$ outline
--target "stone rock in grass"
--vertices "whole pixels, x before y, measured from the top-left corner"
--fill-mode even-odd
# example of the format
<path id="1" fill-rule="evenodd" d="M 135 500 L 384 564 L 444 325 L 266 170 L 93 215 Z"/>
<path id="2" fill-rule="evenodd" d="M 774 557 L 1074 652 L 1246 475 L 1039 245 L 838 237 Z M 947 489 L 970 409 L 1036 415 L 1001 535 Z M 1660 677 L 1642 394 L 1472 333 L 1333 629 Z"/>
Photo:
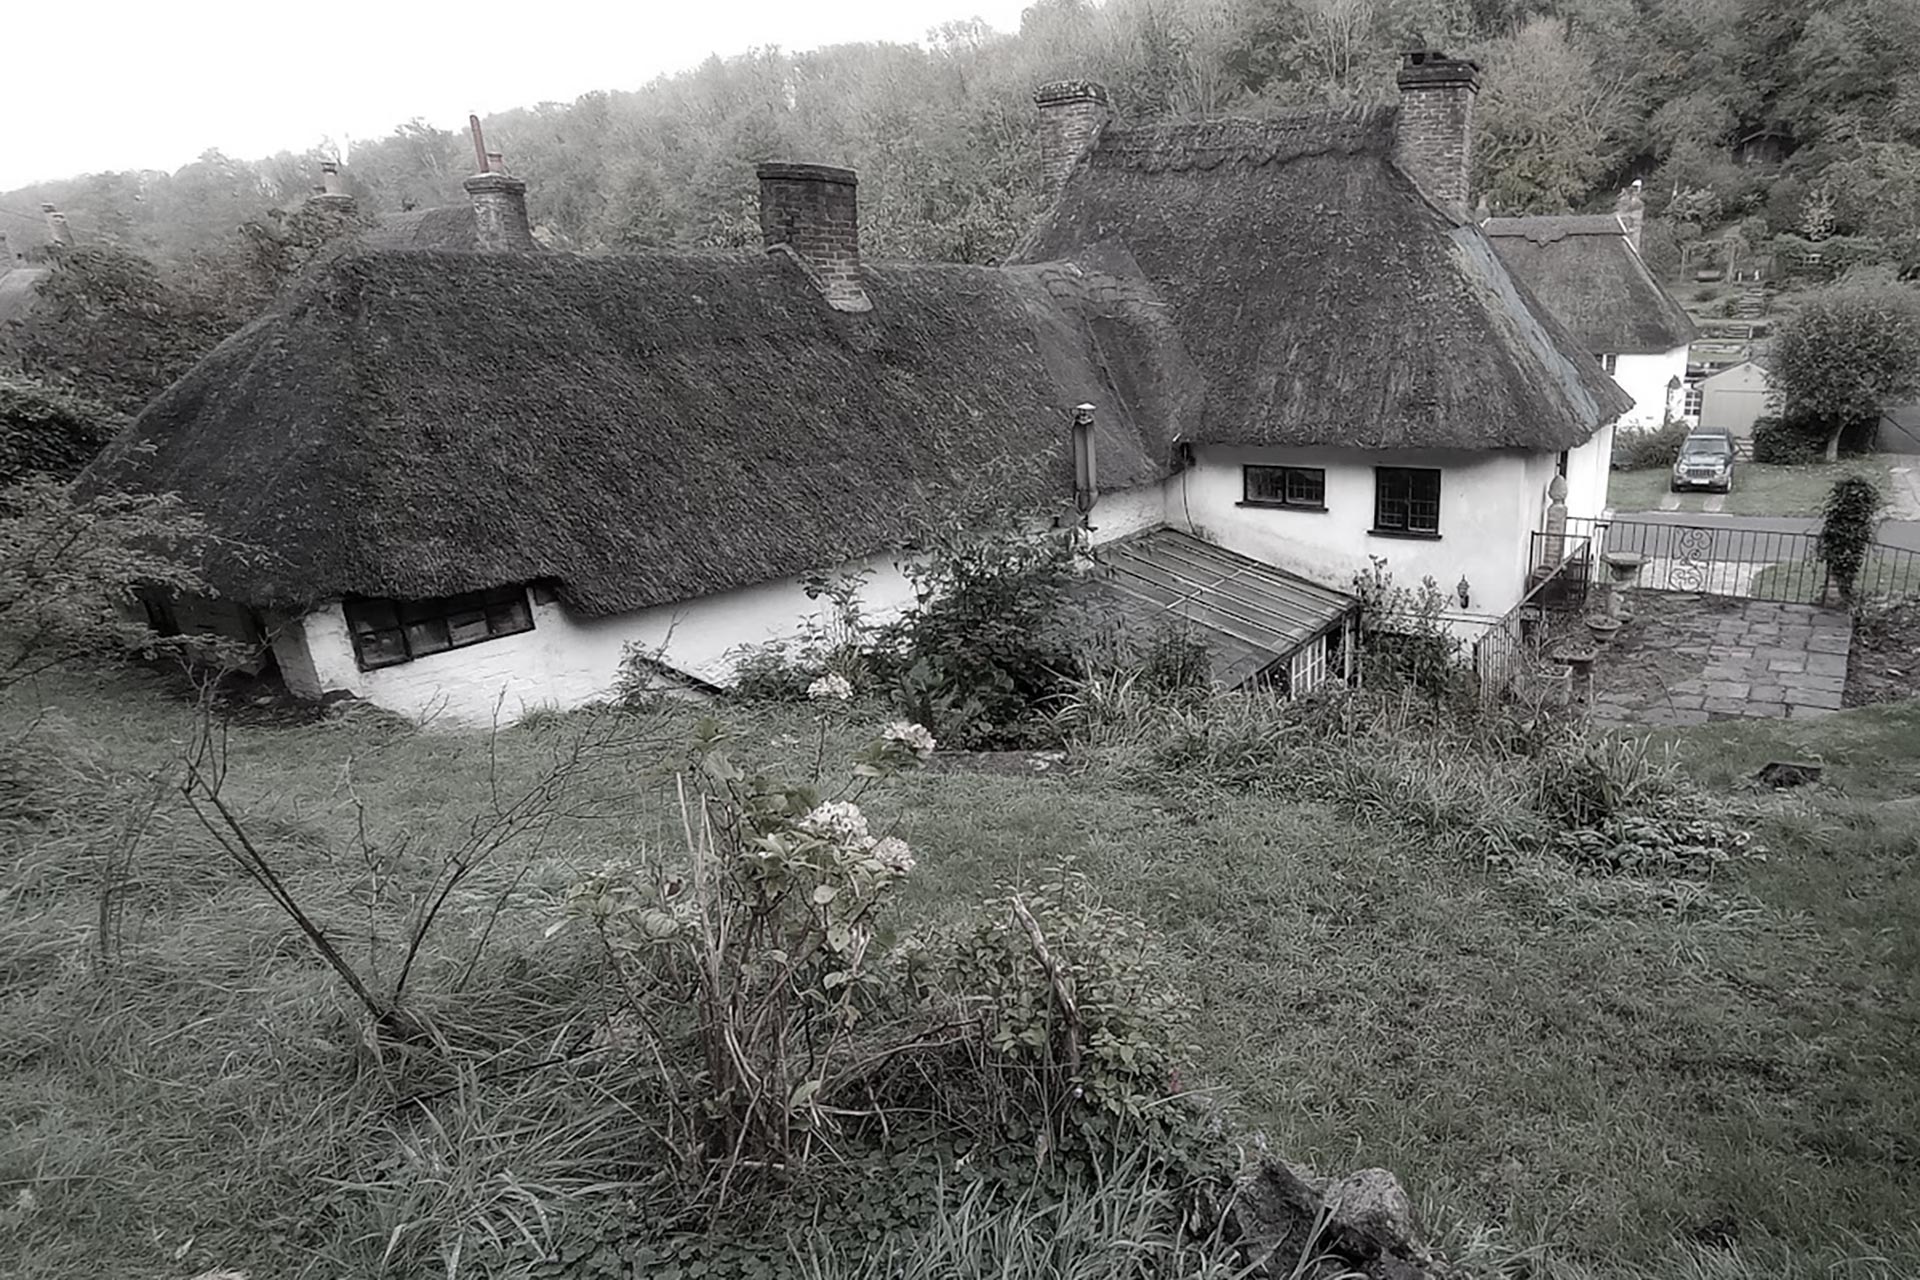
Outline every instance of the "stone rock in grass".
<path id="1" fill-rule="evenodd" d="M 1290 1276 L 1311 1241 L 1324 1201 L 1311 1177 L 1276 1158 L 1263 1157 L 1257 1166 L 1239 1180 L 1231 1214 L 1246 1258 L 1268 1276 Z"/>
<path id="2" fill-rule="evenodd" d="M 1385 1169 L 1371 1168 L 1352 1173 L 1327 1190 L 1326 1199 L 1331 1211 L 1327 1243 L 1340 1252 L 1363 1262 L 1385 1257 L 1423 1262 L 1428 1257 L 1421 1244 L 1413 1206 L 1407 1193 L 1395 1175 Z"/>

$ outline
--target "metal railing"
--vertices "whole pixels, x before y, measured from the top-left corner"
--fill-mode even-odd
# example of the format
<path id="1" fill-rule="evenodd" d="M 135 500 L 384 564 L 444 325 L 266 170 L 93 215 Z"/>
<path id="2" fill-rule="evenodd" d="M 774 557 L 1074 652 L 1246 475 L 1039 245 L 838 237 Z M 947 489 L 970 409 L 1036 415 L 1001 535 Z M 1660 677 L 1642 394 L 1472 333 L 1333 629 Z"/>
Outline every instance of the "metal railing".
<path id="1" fill-rule="evenodd" d="M 1473 642 L 1473 661 L 1483 695 L 1510 689 L 1559 665 L 1552 656 L 1554 647 L 1564 641 L 1577 638 L 1593 591 L 1595 550 L 1591 537 L 1535 534 L 1528 591 L 1521 601 Z"/>
<path id="2" fill-rule="evenodd" d="M 1636 553 L 1644 560 L 1631 582 L 1632 588 L 1789 603 L 1818 603 L 1828 596 L 1829 575 L 1814 534 L 1623 519 L 1569 519 L 1566 535 L 1557 535 L 1568 545 L 1582 541 L 1592 550 L 1583 563 L 1588 582 L 1598 584 L 1611 580 L 1605 555 L 1620 552 Z M 1875 542 L 1854 585 L 1855 598 L 1920 598 L 1920 552 Z M 1553 534 L 1532 534 L 1531 565 L 1554 565 Z"/>

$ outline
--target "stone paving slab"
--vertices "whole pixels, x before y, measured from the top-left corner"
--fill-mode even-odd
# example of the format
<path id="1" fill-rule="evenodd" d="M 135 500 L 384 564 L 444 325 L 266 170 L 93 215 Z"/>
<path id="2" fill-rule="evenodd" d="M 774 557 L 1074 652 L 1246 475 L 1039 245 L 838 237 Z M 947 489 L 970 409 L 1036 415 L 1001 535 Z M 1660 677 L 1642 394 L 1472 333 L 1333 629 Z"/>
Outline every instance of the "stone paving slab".
<path id="1" fill-rule="evenodd" d="M 1594 718 L 1606 723 L 1646 726 L 1679 725 L 1734 718 L 1805 718 L 1830 714 L 1841 707 L 1851 641 L 1851 620 L 1845 612 L 1809 605 L 1753 601 L 1681 593 L 1640 591 L 1629 598 L 1633 616 L 1596 662 L 1591 693 Z"/>

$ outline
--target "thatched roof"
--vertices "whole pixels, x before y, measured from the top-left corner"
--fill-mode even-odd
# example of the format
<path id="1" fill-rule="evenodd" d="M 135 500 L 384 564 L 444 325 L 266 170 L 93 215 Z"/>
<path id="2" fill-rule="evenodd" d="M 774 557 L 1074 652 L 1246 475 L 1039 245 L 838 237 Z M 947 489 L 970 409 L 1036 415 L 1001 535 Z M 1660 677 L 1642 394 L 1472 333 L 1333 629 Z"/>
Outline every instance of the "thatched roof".
<path id="1" fill-rule="evenodd" d="M 1135 284 L 1155 301 L 1186 362 L 1173 396 L 1184 408 L 1176 427 L 1193 442 L 1419 447 L 1564 449 L 1632 406 L 1591 357 L 1506 271 L 1478 230 L 1429 202 L 1391 161 L 1393 108 L 1307 114 L 1270 121 L 1231 120 L 1105 130 L 1041 225 L 1014 256 L 1020 262 L 1067 261 Z"/>
<path id="2" fill-rule="evenodd" d="M 1698 334 L 1689 315 L 1658 283 L 1625 236 L 1620 222 L 1612 215 L 1565 215 L 1493 218 L 1483 228 L 1510 271 L 1523 281 L 1575 338 L 1593 353 L 1663 353 L 1692 342 Z"/>
<path id="3" fill-rule="evenodd" d="M 273 553 L 264 563 L 215 565 L 215 586 L 250 603 L 298 606 L 349 593 L 416 599 L 512 582 L 552 581 L 576 610 L 599 616 L 757 583 L 881 550 L 917 534 L 981 482 L 1013 502 L 1070 495 L 1069 409 L 1083 399 L 1100 405 L 1101 484 L 1115 489 L 1163 475 L 1169 448 L 1135 426 L 1096 363 L 1089 328 L 1049 294 L 1044 272 L 936 265 L 869 266 L 864 279 L 875 309 L 859 316 L 831 311 L 798 266 L 783 255 L 667 253 L 611 258 L 389 251 L 346 253 L 330 261 L 161 396 L 91 470 L 93 482 L 181 493 L 223 536 Z"/>
<path id="4" fill-rule="evenodd" d="M 0 327 L 23 319 L 38 299 L 38 284 L 50 273 L 50 269 L 41 267 L 15 267 L 10 270 L 4 269 L 6 264 L 0 264 Z"/>
<path id="5" fill-rule="evenodd" d="M 434 249 L 473 252 L 476 248 L 476 219 L 471 203 L 381 215 L 377 225 L 359 233 L 356 238 L 359 245 L 369 249 Z"/>

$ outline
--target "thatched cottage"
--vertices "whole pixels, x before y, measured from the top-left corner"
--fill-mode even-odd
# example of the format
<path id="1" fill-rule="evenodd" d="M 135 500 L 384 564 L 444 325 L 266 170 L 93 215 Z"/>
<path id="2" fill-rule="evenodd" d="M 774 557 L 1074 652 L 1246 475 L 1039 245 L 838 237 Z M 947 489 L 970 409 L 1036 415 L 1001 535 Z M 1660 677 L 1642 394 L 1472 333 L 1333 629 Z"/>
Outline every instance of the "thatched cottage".
<path id="1" fill-rule="evenodd" d="M 760 172 L 765 251 L 584 257 L 533 251 L 520 182 L 493 171 L 468 181 L 475 208 L 337 255 L 156 401 L 93 470 L 96 482 L 182 493 L 241 553 L 215 563 L 211 581 L 270 646 L 289 687 L 310 697 L 341 689 L 408 713 L 471 721 L 604 695 L 630 643 L 696 681 L 725 684 L 742 646 L 795 634 L 820 606 L 800 586 L 808 570 L 869 568 L 868 608 L 884 616 L 910 599 L 892 550 L 989 484 L 1006 502 L 1050 505 L 1071 521 L 1091 497 L 1090 537 L 1136 594 L 1194 614 L 1238 648 L 1235 679 L 1274 664 L 1319 679 L 1352 573 L 1382 554 L 1401 581 L 1461 582 L 1466 613 L 1496 617 L 1520 599 L 1555 475 L 1566 476 L 1570 515 L 1601 514 L 1615 417 L 1631 406 L 1589 353 L 1514 276 L 1465 212 L 1475 74 L 1472 64 L 1421 53 L 1405 63 L 1399 108 L 1124 128 L 1111 121 L 1099 86 L 1067 82 L 1038 93 L 1051 207 L 1003 267 L 870 262 L 859 255 L 856 176 L 816 165 L 767 165 Z"/>
<path id="2" fill-rule="evenodd" d="M 1639 250 L 1643 211 L 1637 182 L 1621 199 L 1614 214 L 1505 217 L 1486 220 L 1482 226 L 1508 270 L 1523 282 L 1569 333 L 1597 358 L 1635 403 L 1617 425 L 1626 430 L 1657 428 L 1670 417 L 1686 416 L 1683 400 L 1689 348 L 1698 334 L 1690 316 L 1660 284 L 1642 260 Z"/>

